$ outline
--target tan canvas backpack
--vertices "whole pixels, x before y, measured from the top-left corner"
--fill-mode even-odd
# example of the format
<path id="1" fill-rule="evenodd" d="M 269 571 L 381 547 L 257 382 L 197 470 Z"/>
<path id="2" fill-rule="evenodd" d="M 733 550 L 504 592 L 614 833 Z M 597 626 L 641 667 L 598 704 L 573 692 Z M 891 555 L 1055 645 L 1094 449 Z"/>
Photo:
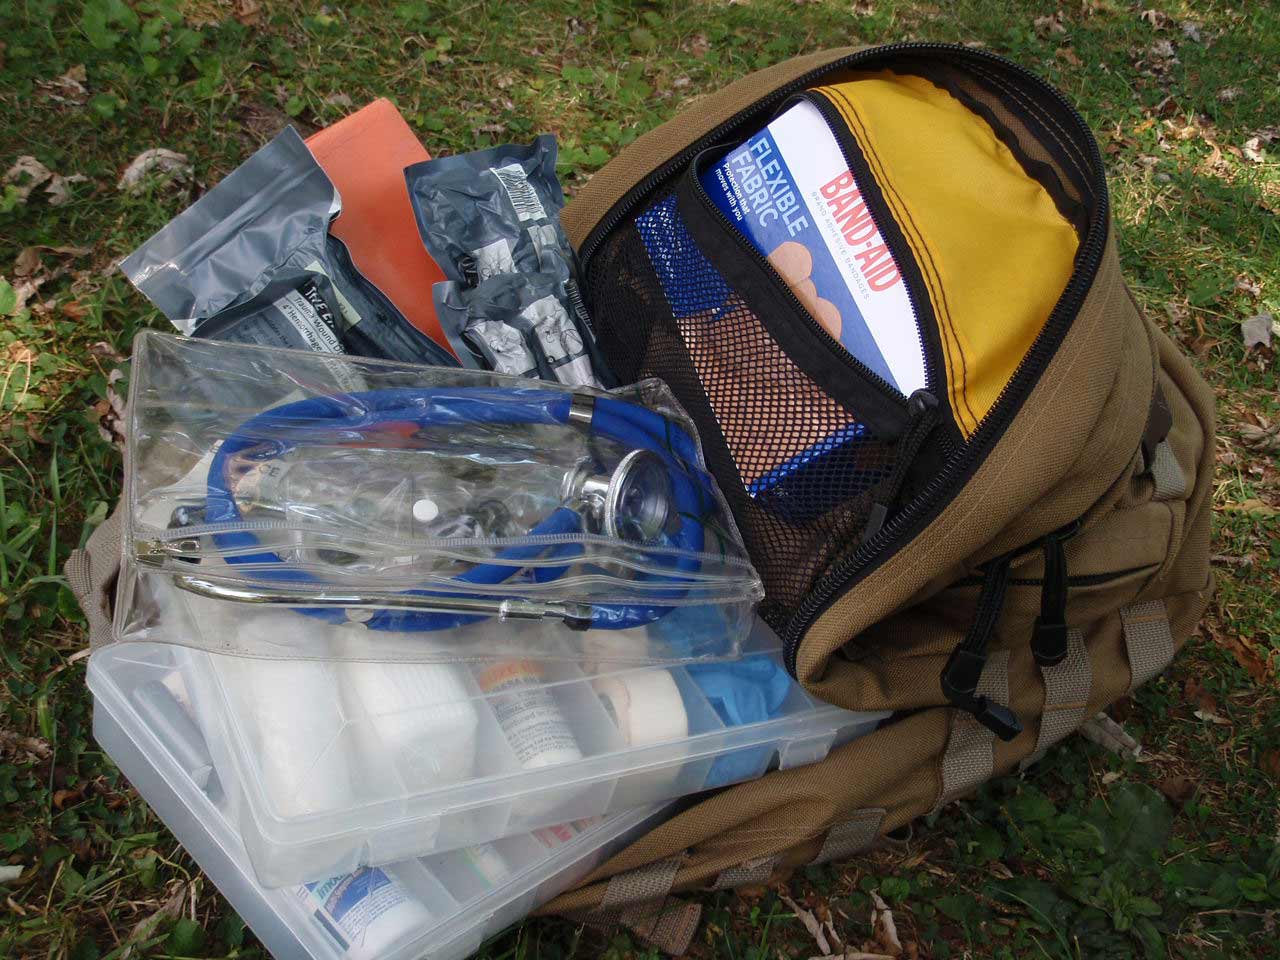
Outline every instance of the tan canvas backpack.
<path id="1" fill-rule="evenodd" d="M 1100 151 L 1079 113 L 1055 90 L 1017 65 L 983 51 L 943 44 L 908 43 L 817 52 L 754 73 L 703 99 L 629 146 L 584 187 L 565 212 L 565 226 L 581 253 L 585 290 L 604 355 L 624 380 L 653 374 L 667 381 L 697 421 L 706 453 L 767 585 L 763 615 L 780 634 L 796 676 L 813 695 L 850 709 L 894 711 L 892 721 L 810 766 L 775 772 L 697 802 L 608 861 L 548 906 L 547 912 L 628 920 L 663 946 L 679 949 L 692 931 L 693 910 L 656 909 L 667 893 L 764 881 L 775 868 L 846 857 L 991 778 L 1016 770 L 1165 666 L 1202 616 L 1211 591 L 1208 552 L 1214 414 L 1209 389 L 1170 340 L 1141 313 L 1120 274 Z M 798 93 L 824 96 L 854 171 L 878 187 L 863 194 L 938 333 L 940 414 L 924 432 L 878 414 L 876 394 L 833 361 L 778 277 L 701 201 L 696 176 L 730 145 L 758 130 Z M 871 421 L 878 444 L 819 475 L 829 499 L 821 516 L 763 504 L 751 484 L 760 467 L 852 420 Z M 705 291 L 724 304 L 710 316 Z M 893 478 L 895 457 L 914 461 Z M 975 366 L 996 378 L 980 386 Z"/>

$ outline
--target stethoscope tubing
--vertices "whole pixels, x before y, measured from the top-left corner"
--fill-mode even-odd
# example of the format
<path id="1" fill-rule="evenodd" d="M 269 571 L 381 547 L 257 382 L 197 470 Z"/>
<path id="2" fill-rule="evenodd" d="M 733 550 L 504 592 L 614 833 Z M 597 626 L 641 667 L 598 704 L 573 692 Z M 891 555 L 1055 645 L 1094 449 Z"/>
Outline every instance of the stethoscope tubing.
<path id="1" fill-rule="evenodd" d="M 574 394 L 533 388 L 394 388 L 304 399 L 267 410 L 247 420 L 224 440 L 209 464 L 204 522 L 233 524 L 242 518 L 227 471 L 234 458 L 251 450 L 255 460 L 277 457 L 312 438 L 330 443 L 347 431 L 355 441 L 371 428 L 391 423 L 409 423 L 421 428 L 478 425 L 574 425 Z M 632 449 L 646 449 L 660 456 L 669 470 L 673 501 L 679 524 L 671 538 L 671 590 L 657 593 L 661 599 L 677 600 L 686 594 L 688 581 L 679 574 L 697 574 L 705 541 L 703 519 L 713 504 L 709 478 L 698 465 L 697 444 L 684 428 L 656 412 L 623 400 L 591 395 L 589 430 Z M 453 579 L 461 586 L 496 586 L 523 569 L 519 564 L 546 554 L 567 559 L 582 550 L 577 544 L 531 542 L 505 548 L 491 561 L 477 564 Z M 231 564 L 271 565 L 263 579 L 296 583 L 324 583 L 321 577 L 292 566 L 271 550 L 243 553 L 262 544 L 251 531 L 213 533 L 214 542 L 221 550 L 237 552 L 225 558 Z M 485 619 L 476 614 L 379 609 L 361 622 L 371 630 L 422 632 L 450 629 Z M 576 625 L 600 629 L 628 629 L 657 621 L 673 607 L 659 604 L 592 604 L 590 620 Z M 581 532 L 584 517 L 568 506 L 560 506 L 527 532 L 528 539 Z M 298 612 L 331 622 L 346 622 L 350 617 L 344 609 L 300 607 Z M 547 582 L 563 574 L 568 566 L 535 569 L 534 582 Z"/>

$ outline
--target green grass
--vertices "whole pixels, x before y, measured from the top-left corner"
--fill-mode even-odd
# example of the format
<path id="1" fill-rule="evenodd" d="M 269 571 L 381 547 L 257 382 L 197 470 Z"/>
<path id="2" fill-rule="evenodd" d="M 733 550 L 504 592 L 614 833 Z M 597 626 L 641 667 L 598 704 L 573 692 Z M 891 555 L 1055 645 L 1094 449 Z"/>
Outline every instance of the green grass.
<path id="1" fill-rule="evenodd" d="M 1213 551 L 1220 590 L 1204 625 L 1172 670 L 1116 710 L 1147 750 L 1133 762 L 1073 739 L 1023 778 L 1007 778 L 917 829 L 909 842 L 851 863 L 795 873 L 782 892 L 825 917 L 851 947 L 875 946 L 869 921 L 873 891 L 892 907 L 903 943 L 919 957 L 1276 957 L 1280 867 L 1276 846 L 1280 729 L 1276 676 L 1280 646 L 1280 450 L 1275 353 L 1242 347 L 1238 321 L 1280 305 L 1280 139 L 1255 163 L 1245 145 L 1280 121 L 1280 14 L 1271 4 L 1098 1 L 1057 5 L 901 2 L 626 4 L 537 1 L 517 10 L 489 2 L 318 5 L 263 2 L 255 22 L 239 23 L 232 0 L 98 0 L 85 4 L 14 0 L 0 6 L 0 168 L 28 153 L 71 182 L 66 204 L 0 187 L 0 575 L 4 696 L 0 704 L 0 861 L 25 866 L 21 879 L 0 887 L 0 956 L 87 959 L 132 956 L 263 957 L 262 949 L 93 742 L 83 675 L 83 622 L 60 578 L 61 563 L 114 502 L 120 479 L 120 451 L 110 441 L 112 399 L 128 384 L 123 357 L 137 328 L 163 325 L 112 265 L 290 119 L 307 128 L 329 123 L 376 95 L 394 99 L 431 152 L 454 152 L 552 130 L 561 141 L 562 175 L 570 190 L 638 134 L 697 96 L 755 68 L 820 46 L 919 37 L 976 41 L 1045 73 L 1082 107 L 1107 152 L 1122 260 L 1138 298 L 1196 359 L 1218 394 L 1220 423 Z M 697 955 L 748 958 L 815 955 L 817 947 L 776 891 L 708 895 Z M 627 955 L 638 950 L 624 935 L 609 941 L 556 919 L 536 919 L 487 947 L 490 957 Z M 129 159 L 150 146 L 187 153 L 196 181 L 122 195 L 115 183 Z M 82 64 L 85 91 L 50 83 Z M 38 286 L 19 308 L 14 288 Z"/>

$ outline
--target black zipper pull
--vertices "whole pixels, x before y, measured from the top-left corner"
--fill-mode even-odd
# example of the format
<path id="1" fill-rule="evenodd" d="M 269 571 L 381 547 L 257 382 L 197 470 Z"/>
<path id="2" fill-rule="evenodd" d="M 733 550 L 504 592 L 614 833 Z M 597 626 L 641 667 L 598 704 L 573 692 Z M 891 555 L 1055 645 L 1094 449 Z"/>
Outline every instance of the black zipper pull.
<path id="1" fill-rule="evenodd" d="M 1008 707 L 997 703 L 976 692 L 987 660 L 987 647 L 1002 610 L 1009 579 L 1009 567 L 1013 556 L 1008 554 L 990 561 L 984 569 L 984 577 L 974 619 L 965 638 L 953 651 L 940 677 L 942 692 L 949 702 L 972 715 L 1004 741 L 1012 740 L 1023 730 L 1017 715 Z"/>
<path id="2" fill-rule="evenodd" d="M 872 503 L 862 538 L 864 543 L 879 532 L 887 519 L 890 507 L 898 497 L 911 466 L 927 438 L 939 421 L 939 402 L 933 394 L 924 389 L 918 389 L 906 400 L 909 423 L 896 451 L 893 469 L 884 485 L 881 497 Z"/>
<path id="3" fill-rule="evenodd" d="M 1041 596 L 1041 611 L 1033 626 L 1031 646 L 1035 662 L 1042 667 L 1050 667 L 1063 662 L 1068 651 L 1066 612 L 1069 577 L 1064 543 L 1078 532 L 1080 522 L 1076 521 L 1044 537 L 1043 546 L 1045 562 Z"/>

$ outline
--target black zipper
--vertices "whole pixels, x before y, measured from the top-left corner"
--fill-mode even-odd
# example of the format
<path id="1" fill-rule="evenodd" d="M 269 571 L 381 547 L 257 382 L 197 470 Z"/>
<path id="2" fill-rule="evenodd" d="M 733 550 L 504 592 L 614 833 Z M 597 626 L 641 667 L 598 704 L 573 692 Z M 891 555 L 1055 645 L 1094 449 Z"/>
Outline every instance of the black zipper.
<path id="1" fill-rule="evenodd" d="M 874 561 L 888 557 L 887 547 L 928 522 L 942 507 L 940 495 L 975 469 L 1013 419 L 1012 400 L 1029 390 L 1053 354 L 1086 295 L 1105 251 L 1109 205 L 1100 150 L 1078 110 L 1062 93 L 1016 62 L 988 51 L 948 43 L 904 42 L 861 50 L 805 73 L 738 113 L 666 161 L 625 194 L 587 236 L 579 253 L 584 277 L 590 272 L 590 260 L 605 238 L 655 188 L 706 148 L 725 143 L 726 136 L 826 75 L 874 60 L 916 53 L 935 53 L 997 65 L 1049 97 L 1083 136 L 1095 177 L 1093 185 L 1096 204 L 1087 235 L 1077 255 L 1077 266 L 1040 333 L 967 444 L 925 486 L 923 490 L 876 533 L 829 571 L 807 596 L 781 632 L 786 666 L 794 676 L 798 646 L 808 629 L 830 603 L 868 573 Z"/>

